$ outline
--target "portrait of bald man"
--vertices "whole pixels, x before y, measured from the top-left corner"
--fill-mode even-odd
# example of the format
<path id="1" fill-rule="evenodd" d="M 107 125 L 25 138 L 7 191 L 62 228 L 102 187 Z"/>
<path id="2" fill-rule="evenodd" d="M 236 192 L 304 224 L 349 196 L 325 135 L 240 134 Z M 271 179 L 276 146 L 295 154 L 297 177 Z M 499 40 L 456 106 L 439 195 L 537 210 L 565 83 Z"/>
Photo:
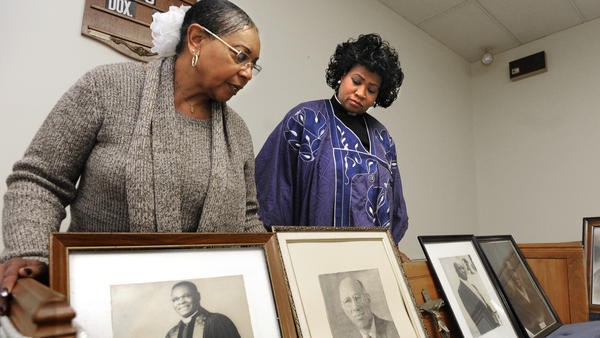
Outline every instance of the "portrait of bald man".
<path id="1" fill-rule="evenodd" d="M 394 322 L 386 318 L 391 318 L 377 269 L 357 271 L 337 273 L 319 276 L 326 304 L 329 322 L 333 337 L 346 338 L 400 338 Z"/>

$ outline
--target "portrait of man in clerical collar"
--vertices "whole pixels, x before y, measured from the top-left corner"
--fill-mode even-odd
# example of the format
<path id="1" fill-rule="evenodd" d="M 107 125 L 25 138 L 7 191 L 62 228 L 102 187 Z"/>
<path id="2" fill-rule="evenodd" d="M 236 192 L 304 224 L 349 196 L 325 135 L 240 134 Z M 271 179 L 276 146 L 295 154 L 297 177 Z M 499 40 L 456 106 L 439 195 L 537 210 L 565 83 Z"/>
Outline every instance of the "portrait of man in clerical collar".
<path id="1" fill-rule="evenodd" d="M 326 306 L 328 320 L 333 337 L 348 338 L 399 338 L 399 334 L 390 314 L 380 277 L 377 269 L 344 272 L 320 275 L 319 279 Z"/>
<path id="2" fill-rule="evenodd" d="M 117 285 L 111 285 L 112 332 L 114 338 L 137 337 L 164 337 L 169 338 L 254 337 L 247 296 L 242 275 L 232 275 L 215 277 Z"/>
<path id="3" fill-rule="evenodd" d="M 241 338 L 236 326 L 232 320 L 227 316 L 221 313 L 210 311 L 201 305 L 201 295 L 196 285 L 189 281 L 181 281 L 174 284 L 171 290 L 171 299 L 173 307 L 180 317 L 180 319 L 165 335 L 166 338 L 217 338 L 223 337 L 234 338 Z"/>
<path id="4" fill-rule="evenodd" d="M 483 284 L 480 276 L 469 255 L 462 255 L 453 257 L 443 258 L 440 261 L 454 292 L 466 321 L 471 332 L 474 336 L 480 336 L 500 326 L 498 315 L 491 302 L 490 297 Z"/>

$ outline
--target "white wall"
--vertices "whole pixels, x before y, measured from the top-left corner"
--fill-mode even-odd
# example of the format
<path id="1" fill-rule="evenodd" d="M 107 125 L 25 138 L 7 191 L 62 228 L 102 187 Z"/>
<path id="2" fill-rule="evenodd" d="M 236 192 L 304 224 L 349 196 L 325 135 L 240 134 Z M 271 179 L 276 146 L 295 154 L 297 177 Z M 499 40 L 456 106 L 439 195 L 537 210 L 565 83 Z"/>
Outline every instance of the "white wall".
<path id="1" fill-rule="evenodd" d="M 238 0 L 237 4 L 248 12 L 259 26 L 262 41 L 261 60 L 264 70 L 230 104 L 245 118 L 253 136 L 255 151 L 259 150 L 268 134 L 289 108 L 303 100 L 331 97 L 332 91 L 325 85 L 325 69 L 336 44 L 360 33 L 378 32 L 398 49 L 406 78 L 397 101 L 387 110 L 378 109 L 373 113 L 389 128 L 396 143 L 410 221 L 409 231 L 400 246 L 412 257 L 423 257 L 416 235 L 427 234 L 471 233 L 476 229 L 475 166 L 473 151 L 472 103 L 468 63 L 375 0 L 307 0 L 302 2 L 287 0 Z M 53 2 L 13 2 L 6 3 L 0 20 L 0 31 L 6 32 L 0 67 L 0 179 L 4 181 L 13 163 L 19 159 L 39 125 L 61 94 L 85 71 L 96 65 L 127 59 L 102 44 L 80 35 L 83 1 Z M 4 194 L 7 186 L 2 182 L 0 193 Z"/>
<path id="2" fill-rule="evenodd" d="M 478 232 L 484 234 L 513 234 L 517 242 L 556 242 L 582 240 L 582 217 L 600 216 L 600 143 L 596 137 L 600 126 L 600 68 L 598 64 L 600 52 L 600 20 L 595 20 L 496 56 L 496 61 L 489 67 L 476 63 L 472 65 L 475 156 L 477 165 Z M 511 82 L 508 75 L 508 62 L 543 50 L 546 52 L 548 72 Z"/>

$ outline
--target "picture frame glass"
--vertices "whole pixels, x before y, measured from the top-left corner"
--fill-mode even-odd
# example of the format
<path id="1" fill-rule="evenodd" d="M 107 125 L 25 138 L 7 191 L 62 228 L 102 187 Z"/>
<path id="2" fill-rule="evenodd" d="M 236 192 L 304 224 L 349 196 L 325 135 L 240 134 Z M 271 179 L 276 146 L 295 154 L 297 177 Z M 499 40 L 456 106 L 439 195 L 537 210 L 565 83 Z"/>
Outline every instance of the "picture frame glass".
<path id="1" fill-rule="evenodd" d="M 444 295 L 459 328 L 465 338 L 472 337 L 496 337 L 500 338 L 518 336 L 520 332 L 516 323 L 514 316 L 503 299 L 499 290 L 490 277 L 479 252 L 476 247 L 472 236 L 462 236 L 458 237 L 452 236 L 418 236 L 420 241 L 435 276 L 443 291 Z"/>
<path id="2" fill-rule="evenodd" d="M 529 337 L 544 337 L 562 325 L 560 320 L 519 250 L 511 235 L 505 236 L 484 236 L 476 238 L 502 289 L 522 328 Z"/>
<path id="3" fill-rule="evenodd" d="M 301 337 L 350 337 L 360 333 L 358 327 L 373 320 L 378 326 L 378 331 L 387 331 L 390 337 L 427 337 L 420 314 L 416 308 L 414 298 L 410 290 L 398 258 L 388 233 L 384 231 L 322 231 L 321 227 L 309 230 L 299 231 L 275 229 L 288 281 L 297 326 Z M 361 313 L 354 317 L 352 313 Z"/>
<path id="4" fill-rule="evenodd" d="M 600 217 L 588 217 L 583 219 L 583 240 L 587 265 L 588 289 L 589 311 L 593 317 L 597 317 L 600 313 Z"/>
<path id="5" fill-rule="evenodd" d="M 591 255 L 592 259 L 591 270 L 591 305 L 600 305 L 600 225 L 593 227 L 591 244 L 592 242 Z"/>

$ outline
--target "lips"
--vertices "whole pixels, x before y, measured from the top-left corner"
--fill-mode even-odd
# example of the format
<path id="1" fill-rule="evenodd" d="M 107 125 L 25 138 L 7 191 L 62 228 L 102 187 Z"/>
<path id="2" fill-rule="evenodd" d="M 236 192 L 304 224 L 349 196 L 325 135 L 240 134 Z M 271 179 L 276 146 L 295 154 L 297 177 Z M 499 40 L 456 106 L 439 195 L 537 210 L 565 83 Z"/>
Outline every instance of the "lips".
<path id="1" fill-rule="evenodd" d="M 181 305 L 176 308 L 177 311 L 186 311 L 190 309 L 192 307 L 189 305 Z"/>
<path id="2" fill-rule="evenodd" d="M 363 311 L 358 311 L 353 313 L 354 318 L 358 320 L 361 320 L 366 318 L 366 313 Z"/>
<path id="3" fill-rule="evenodd" d="M 347 100 L 351 103 L 351 105 L 361 108 L 363 107 L 362 103 L 359 102 L 355 100 L 351 99 Z"/>
<path id="4" fill-rule="evenodd" d="M 239 86 L 231 83 L 227 83 L 229 87 L 230 87 L 234 94 L 235 94 L 240 90 L 244 87 L 243 86 Z"/>

